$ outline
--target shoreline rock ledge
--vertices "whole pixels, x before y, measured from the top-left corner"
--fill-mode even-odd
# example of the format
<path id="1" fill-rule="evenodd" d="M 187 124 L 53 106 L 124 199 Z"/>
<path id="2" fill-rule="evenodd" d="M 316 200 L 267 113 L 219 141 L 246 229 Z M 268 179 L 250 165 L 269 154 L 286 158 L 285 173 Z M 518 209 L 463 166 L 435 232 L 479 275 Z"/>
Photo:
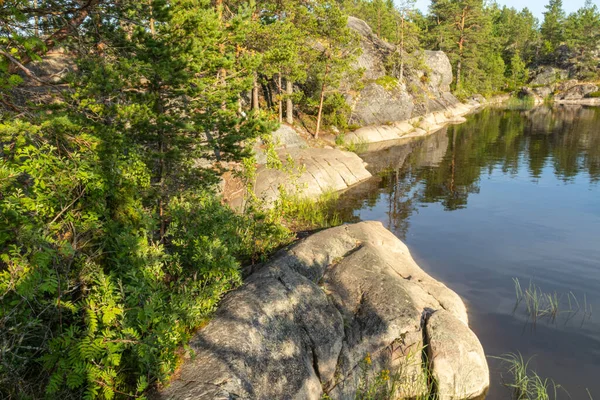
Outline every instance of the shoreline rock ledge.
<path id="1" fill-rule="evenodd" d="M 421 270 L 411 256 L 408 248 L 379 222 L 362 222 L 321 231 L 280 252 L 247 279 L 243 286 L 227 295 L 211 322 L 196 334 L 190 344 L 194 356 L 186 358 L 180 371 L 170 385 L 155 394 L 156 399 L 320 399 L 326 394 L 332 399 L 352 399 L 366 387 L 396 383 L 395 398 L 412 398 L 437 392 L 438 398 L 445 400 L 483 398 L 489 385 L 489 372 L 482 346 L 468 325 L 466 308 L 457 294 Z"/>

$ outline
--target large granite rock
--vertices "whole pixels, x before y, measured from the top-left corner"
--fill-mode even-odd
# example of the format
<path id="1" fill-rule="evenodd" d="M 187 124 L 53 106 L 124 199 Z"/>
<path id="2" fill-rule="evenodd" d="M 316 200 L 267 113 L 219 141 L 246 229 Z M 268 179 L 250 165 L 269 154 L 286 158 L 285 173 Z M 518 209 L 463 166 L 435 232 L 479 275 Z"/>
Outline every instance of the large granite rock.
<path id="1" fill-rule="evenodd" d="M 189 345 L 195 356 L 186 358 L 180 372 L 170 385 L 155 395 L 159 399 L 320 399 L 325 392 L 333 399 L 354 399 L 357 392 L 381 373 L 388 371 L 398 389 L 396 398 L 423 396 L 439 388 L 441 398 L 466 399 L 486 392 L 489 376 L 482 348 L 474 334 L 469 330 L 465 306 L 456 294 L 421 270 L 412 258 L 406 246 L 378 222 L 364 222 L 325 230 L 311 236 L 281 252 L 248 279 L 242 287 L 226 296 L 212 321 L 196 335 Z M 439 379 L 440 385 L 429 385 L 427 377 L 432 375 Z M 462 368 L 472 362 L 477 368 Z M 429 357 L 422 350 L 430 346 Z M 461 386 L 451 385 L 451 379 Z"/>
<path id="2" fill-rule="evenodd" d="M 535 86 L 547 86 L 556 83 L 557 81 L 567 79 L 569 74 L 568 71 L 549 66 L 543 66 L 534 72 L 532 80 L 530 81 L 530 85 Z"/>
<path id="3" fill-rule="evenodd" d="M 438 93 L 440 96 L 444 93 L 450 93 L 450 85 L 453 79 L 452 68 L 451 64 L 446 54 L 441 51 L 425 51 L 424 55 L 425 57 L 425 63 L 429 71 L 428 74 L 428 87 L 431 92 Z"/>
<path id="4" fill-rule="evenodd" d="M 355 184 L 370 178 L 371 174 L 366 170 L 364 161 L 354 153 L 337 149 L 315 148 L 292 148 L 280 151 L 279 158 L 284 161 L 284 168 L 274 169 L 263 164 L 258 166 L 254 188 L 255 194 L 269 205 L 280 197 L 280 188 L 284 189 L 286 193 L 308 198 L 316 199 L 322 194 L 333 191 L 341 191 Z M 243 192 L 239 192 L 236 196 L 230 198 L 228 202 L 233 208 L 238 209 L 244 205 Z"/>
<path id="5" fill-rule="evenodd" d="M 586 83 L 582 84 L 576 84 L 570 87 L 563 92 L 555 96 L 555 100 L 580 100 L 585 98 L 589 94 L 598 91 L 598 86 L 594 84 Z"/>
<path id="6" fill-rule="evenodd" d="M 396 140 L 409 137 L 422 136 L 440 129 L 449 124 L 465 122 L 464 116 L 477 106 L 470 106 L 457 102 L 456 104 L 445 107 L 439 107 L 444 111 L 438 111 L 403 121 L 395 122 L 384 125 L 374 125 L 362 127 L 345 135 L 345 139 L 346 143 L 371 143 Z"/>
<path id="7" fill-rule="evenodd" d="M 376 36 L 366 22 L 350 16 L 347 25 L 360 35 L 362 51 L 354 66 L 364 70 L 363 87 L 360 91 L 349 90 L 346 99 L 352 110 L 350 122 L 363 127 L 346 137 L 349 142 L 365 142 L 370 143 L 378 141 L 397 139 L 411 133 L 416 135 L 430 132 L 451 121 L 465 121 L 460 118 L 472 108 L 460 103 L 450 92 L 450 85 L 452 81 L 452 70 L 450 62 L 446 54 L 440 51 L 428 51 L 412 54 L 411 57 L 421 57 L 425 66 L 423 69 L 414 69 L 408 62 L 405 66 L 403 76 L 399 77 L 397 69 L 390 69 L 391 57 L 399 51 L 395 46 L 384 41 Z M 439 113 L 434 119 L 421 125 L 421 117 L 427 118 L 434 113 Z M 413 127 L 406 127 L 407 121 Z"/>
<path id="8" fill-rule="evenodd" d="M 427 320 L 425 331 L 428 345 L 426 349 L 432 378 L 435 380 L 440 400 L 473 399 L 482 396 L 482 386 L 489 386 L 489 370 L 482 346 L 474 334 L 465 323 L 456 318 L 450 313 L 444 310 L 436 310 Z"/>

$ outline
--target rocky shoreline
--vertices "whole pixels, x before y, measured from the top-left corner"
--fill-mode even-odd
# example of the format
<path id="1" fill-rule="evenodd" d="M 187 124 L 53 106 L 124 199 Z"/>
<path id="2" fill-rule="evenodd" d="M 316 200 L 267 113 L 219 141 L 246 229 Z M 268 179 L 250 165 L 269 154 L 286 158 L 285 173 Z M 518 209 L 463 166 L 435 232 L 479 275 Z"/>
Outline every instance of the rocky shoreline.
<path id="1" fill-rule="evenodd" d="M 415 262 L 404 244 L 378 222 L 362 222 L 321 231 L 282 251 L 248 278 L 242 287 L 226 296 L 212 321 L 196 335 L 190 344 L 191 350 L 176 378 L 169 386 L 156 394 L 156 399 L 321 399 L 325 393 L 332 399 L 353 399 L 360 390 L 382 376 L 398 385 L 397 398 L 411 398 L 436 393 L 440 399 L 471 399 L 484 396 L 489 385 L 489 372 L 483 348 L 469 327 L 466 307 L 457 294 L 424 272 Z"/>

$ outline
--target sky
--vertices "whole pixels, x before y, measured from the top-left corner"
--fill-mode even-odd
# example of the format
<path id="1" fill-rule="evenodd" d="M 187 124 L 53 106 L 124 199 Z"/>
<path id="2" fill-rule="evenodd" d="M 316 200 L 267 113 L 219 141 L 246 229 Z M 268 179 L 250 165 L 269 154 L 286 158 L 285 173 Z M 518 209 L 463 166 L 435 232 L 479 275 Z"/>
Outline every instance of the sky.
<path id="1" fill-rule="evenodd" d="M 527 7 L 540 21 L 543 19 L 543 13 L 545 10 L 545 6 L 548 2 L 548 0 L 495 0 L 500 5 L 505 5 L 519 9 Z M 583 6 L 586 0 L 563 0 L 563 7 L 567 14 L 572 12 Z M 417 0 L 417 7 L 423 11 L 426 12 L 431 0 Z M 593 0 L 593 2 L 600 6 L 600 0 Z"/>

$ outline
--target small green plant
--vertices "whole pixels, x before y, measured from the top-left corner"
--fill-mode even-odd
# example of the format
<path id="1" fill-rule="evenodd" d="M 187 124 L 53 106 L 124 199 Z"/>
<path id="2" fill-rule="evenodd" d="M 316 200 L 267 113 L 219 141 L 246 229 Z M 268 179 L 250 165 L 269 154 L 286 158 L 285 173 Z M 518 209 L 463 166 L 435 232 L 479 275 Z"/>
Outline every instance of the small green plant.
<path id="1" fill-rule="evenodd" d="M 592 305 L 587 303 L 587 296 L 583 294 L 583 308 L 573 292 L 567 294 L 568 307 L 563 306 L 562 300 L 564 296 L 554 292 L 545 292 L 539 287 L 530 281 L 528 287 L 523 289 L 518 278 L 513 278 L 515 290 L 515 304 L 513 310 L 514 313 L 522 303 L 526 306 L 524 308 L 527 316 L 534 324 L 541 318 L 545 317 L 551 322 L 555 322 L 557 318 L 560 314 L 569 314 L 565 322 L 567 322 L 574 316 L 581 311 L 583 315 L 582 324 L 587 320 L 591 319 L 592 313 Z"/>
<path id="2" fill-rule="evenodd" d="M 348 151 L 358 154 L 366 152 L 367 148 L 368 148 L 368 144 L 366 141 L 362 140 L 355 140 L 348 143 L 346 143 L 344 147 Z"/>
<path id="3" fill-rule="evenodd" d="M 366 355 L 359 365 L 360 373 L 358 386 L 355 397 L 356 400 L 389 400 L 403 398 L 409 398 L 415 400 L 431 400 L 436 398 L 432 385 L 433 380 L 430 375 L 426 363 L 422 358 L 423 349 L 422 348 L 417 351 L 408 353 L 401 357 L 399 364 L 395 365 L 393 369 L 384 369 L 380 371 L 373 371 L 372 359 L 370 354 Z"/>
<path id="4" fill-rule="evenodd" d="M 554 400 L 558 399 L 558 391 L 561 390 L 568 394 L 564 388 L 550 379 L 540 377 L 535 371 L 531 371 L 529 366 L 531 358 L 525 360 L 520 353 L 509 353 L 499 357 L 492 357 L 501 361 L 505 366 L 509 376 L 508 379 L 503 381 L 504 386 L 511 390 L 511 398 L 514 400 Z"/>
<path id="5" fill-rule="evenodd" d="M 381 86 L 385 89 L 389 91 L 392 90 L 398 86 L 398 79 L 394 77 L 387 75 L 386 75 L 377 79 L 375 82 L 376 83 Z"/>
<path id="6" fill-rule="evenodd" d="M 339 196 L 336 192 L 330 191 L 324 193 L 315 200 L 306 197 L 299 194 L 288 194 L 284 188 L 280 188 L 280 197 L 277 201 L 274 210 L 285 220 L 285 224 L 294 231 L 317 229 L 331 227 L 340 225 L 342 221 L 336 209 L 336 207 Z"/>

